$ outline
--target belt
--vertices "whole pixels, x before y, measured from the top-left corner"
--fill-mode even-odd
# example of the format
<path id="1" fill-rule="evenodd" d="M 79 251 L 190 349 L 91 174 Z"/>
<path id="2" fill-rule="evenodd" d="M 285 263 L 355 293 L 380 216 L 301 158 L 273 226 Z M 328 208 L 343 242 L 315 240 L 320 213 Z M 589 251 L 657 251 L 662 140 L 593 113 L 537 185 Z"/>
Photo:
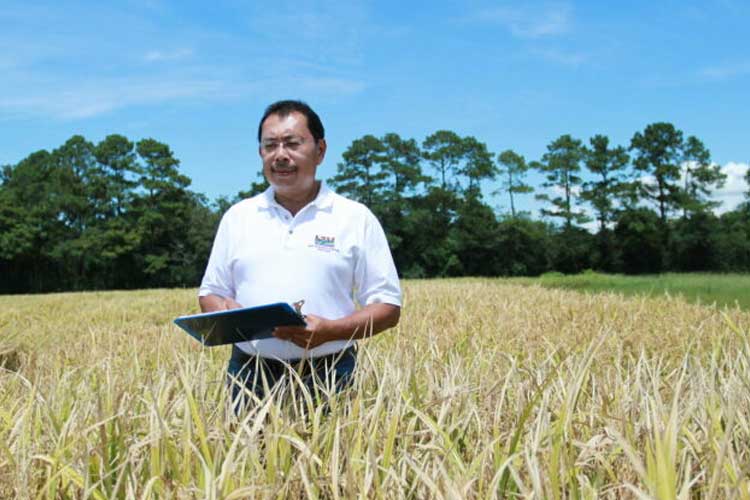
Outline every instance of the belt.
<path id="1" fill-rule="evenodd" d="M 254 362 L 257 357 L 259 361 L 273 365 L 279 364 L 294 365 L 304 362 L 308 362 L 317 365 L 334 363 L 345 356 L 352 355 L 356 355 L 356 343 L 344 349 L 327 355 L 311 358 L 298 358 L 288 359 L 268 358 L 248 353 L 233 344 L 231 357 L 233 362 L 239 362 L 242 366 L 249 362 Z"/>

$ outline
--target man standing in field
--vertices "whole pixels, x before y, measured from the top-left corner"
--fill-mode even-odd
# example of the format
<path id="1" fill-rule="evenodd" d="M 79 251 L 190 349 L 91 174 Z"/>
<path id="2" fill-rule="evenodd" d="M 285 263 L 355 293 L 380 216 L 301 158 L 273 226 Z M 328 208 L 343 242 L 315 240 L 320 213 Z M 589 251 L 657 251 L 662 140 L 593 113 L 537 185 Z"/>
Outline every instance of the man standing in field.
<path id="1" fill-rule="evenodd" d="M 320 117 L 302 101 L 278 101 L 266 109 L 258 128 L 259 153 L 263 163 L 263 172 L 270 186 L 264 193 L 237 203 L 225 213 L 219 226 L 199 293 L 201 311 L 208 312 L 280 302 L 292 303 L 304 299 L 306 327 L 277 327 L 272 338 L 234 344 L 228 370 L 234 403 L 240 405 L 243 388 L 263 397 L 263 378 L 270 388 L 289 374 L 290 367 L 302 367 L 304 380 L 312 389 L 314 380 L 335 381 L 338 390 L 351 383 L 356 359 L 355 340 L 376 334 L 397 324 L 400 316 L 401 292 L 396 271 L 384 233 L 377 219 L 365 206 L 336 194 L 316 177 L 316 169 L 324 159 L 327 147 Z"/>

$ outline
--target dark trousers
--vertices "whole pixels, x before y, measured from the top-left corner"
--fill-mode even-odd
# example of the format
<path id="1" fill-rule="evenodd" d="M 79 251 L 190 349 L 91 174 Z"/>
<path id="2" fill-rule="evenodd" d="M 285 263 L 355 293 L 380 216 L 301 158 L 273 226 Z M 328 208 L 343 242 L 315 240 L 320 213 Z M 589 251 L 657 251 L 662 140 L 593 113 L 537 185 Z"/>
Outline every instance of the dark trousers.
<path id="1" fill-rule="evenodd" d="M 233 345 L 232 354 L 226 371 L 233 405 L 236 412 L 247 405 L 249 398 L 249 392 L 263 399 L 266 385 L 269 389 L 280 383 L 288 383 L 293 376 L 290 371 L 297 373 L 302 382 L 311 393 L 315 394 L 317 390 L 323 392 L 333 389 L 338 393 L 352 383 L 356 361 L 356 348 L 352 346 L 342 351 L 318 358 L 295 360 L 279 360 L 250 355 Z"/>

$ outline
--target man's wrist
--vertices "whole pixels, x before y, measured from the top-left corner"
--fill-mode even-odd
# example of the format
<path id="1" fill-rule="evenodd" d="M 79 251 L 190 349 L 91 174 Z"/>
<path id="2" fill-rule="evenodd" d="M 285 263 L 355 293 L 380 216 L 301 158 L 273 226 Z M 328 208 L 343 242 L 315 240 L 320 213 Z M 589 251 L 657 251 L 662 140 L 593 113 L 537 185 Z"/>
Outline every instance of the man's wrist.
<path id="1" fill-rule="evenodd" d="M 324 319 L 323 327 L 322 331 L 325 342 L 341 340 L 348 340 L 351 335 L 347 335 L 345 326 L 341 319 L 336 320 L 328 319 Z"/>
<path id="2" fill-rule="evenodd" d="M 336 320 L 324 319 L 323 320 L 322 336 L 325 342 L 339 340 L 337 333 L 337 329 Z"/>

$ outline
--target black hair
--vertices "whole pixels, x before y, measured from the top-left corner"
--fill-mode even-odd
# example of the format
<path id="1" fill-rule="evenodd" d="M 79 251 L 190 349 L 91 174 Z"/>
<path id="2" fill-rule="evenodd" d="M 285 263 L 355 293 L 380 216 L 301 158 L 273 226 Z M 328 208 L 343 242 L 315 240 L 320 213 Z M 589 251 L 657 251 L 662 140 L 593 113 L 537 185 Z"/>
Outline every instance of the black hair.
<path id="1" fill-rule="evenodd" d="M 297 112 L 305 116 L 307 120 L 307 126 L 315 141 L 317 142 L 324 138 L 325 131 L 322 123 L 318 115 L 309 105 L 302 101 L 298 100 L 282 100 L 273 103 L 267 107 L 259 123 L 257 137 L 260 143 L 263 123 L 269 116 L 275 114 L 281 117 L 285 117 L 293 112 Z"/>

